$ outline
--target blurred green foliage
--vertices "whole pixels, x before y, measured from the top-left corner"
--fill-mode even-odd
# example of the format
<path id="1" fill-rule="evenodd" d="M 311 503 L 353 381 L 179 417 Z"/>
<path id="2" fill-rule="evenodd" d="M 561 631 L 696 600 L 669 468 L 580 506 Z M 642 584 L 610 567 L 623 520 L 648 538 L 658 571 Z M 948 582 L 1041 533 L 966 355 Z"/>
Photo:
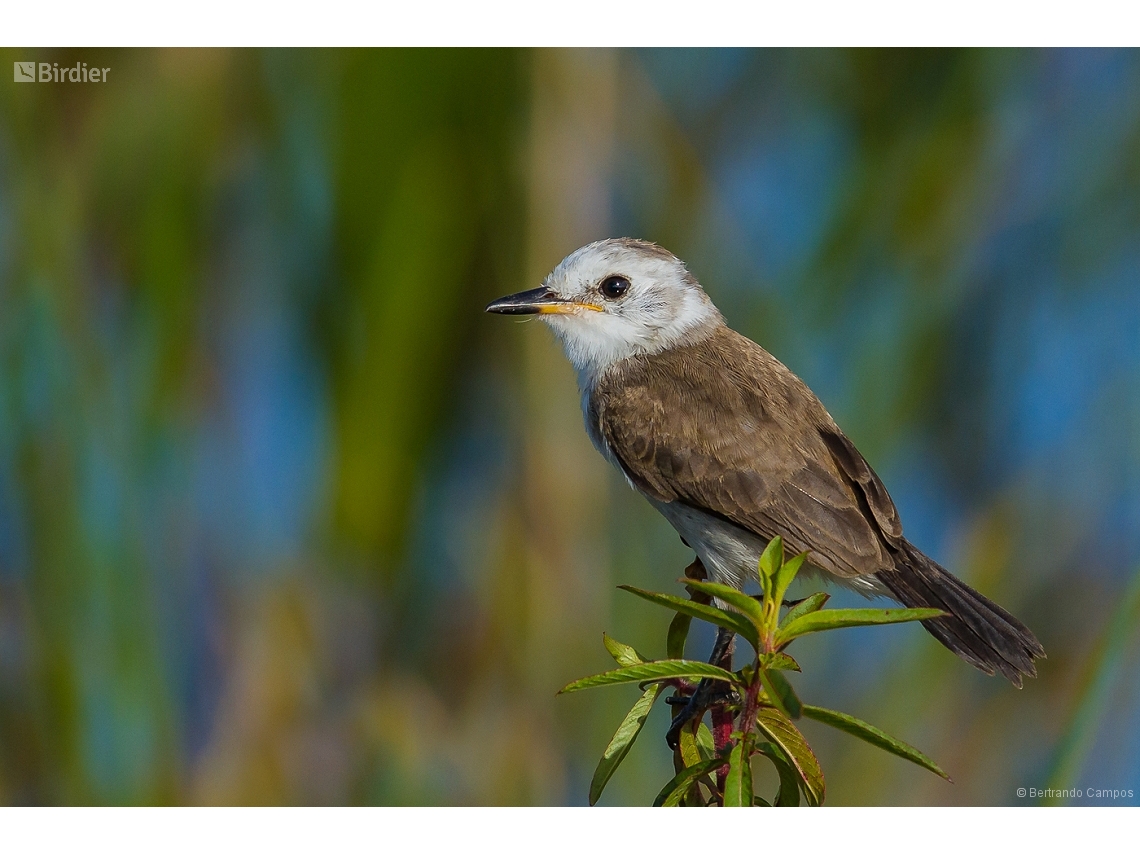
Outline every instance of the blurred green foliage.
<path id="1" fill-rule="evenodd" d="M 976 674 L 914 628 L 802 639 L 803 691 L 875 722 L 947 761 L 954 788 L 804 724 L 836 793 L 855 803 L 1016 803 L 1015 789 L 1047 778 L 1070 720 L 1082 722 L 1062 756 L 1069 786 L 1140 787 L 1140 649 L 1135 618 L 1111 621 L 1113 667 L 1085 680 L 1140 550 L 1140 54 L 1128 51 L 833 51 L 101 50 L 3 51 L 6 60 L 109 66 L 107 84 L 0 84 L 0 802 L 22 804 L 483 804 L 584 803 L 595 758 L 629 704 L 616 693 L 554 698 L 557 688 L 604 665 L 596 642 L 603 630 L 660 656 L 660 619 L 614 591 L 618 582 L 660 590 L 691 558 L 670 529 L 598 459 L 582 432 L 572 373 L 542 328 L 485 323 L 486 300 L 528 287 L 581 242 L 621 233 L 657 240 L 684 258 L 732 323 L 803 375 L 886 480 L 913 541 L 1029 623 L 1051 656 L 1022 693 Z M 646 804 L 671 773 L 667 756 L 638 743 L 607 788 L 602 802 Z"/>

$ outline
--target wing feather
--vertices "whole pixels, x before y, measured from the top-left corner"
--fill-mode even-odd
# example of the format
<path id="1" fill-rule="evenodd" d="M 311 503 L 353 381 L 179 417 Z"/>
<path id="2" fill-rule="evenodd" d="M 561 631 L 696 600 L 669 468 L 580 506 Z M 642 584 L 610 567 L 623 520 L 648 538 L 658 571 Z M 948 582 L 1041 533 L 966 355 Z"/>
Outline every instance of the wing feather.
<path id="1" fill-rule="evenodd" d="M 591 395 L 589 413 L 592 424 L 632 483 L 652 498 L 664 502 L 678 501 L 709 511 L 763 538 L 782 535 L 792 551 L 810 550 L 813 563 L 841 578 L 869 574 L 894 565 L 888 553 L 902 537 L 897 512 L 880 480 L 803 382 L 757 345 L 725 328 L 710 339 L 653 356 L 627 360 L 604 375 Z"/>

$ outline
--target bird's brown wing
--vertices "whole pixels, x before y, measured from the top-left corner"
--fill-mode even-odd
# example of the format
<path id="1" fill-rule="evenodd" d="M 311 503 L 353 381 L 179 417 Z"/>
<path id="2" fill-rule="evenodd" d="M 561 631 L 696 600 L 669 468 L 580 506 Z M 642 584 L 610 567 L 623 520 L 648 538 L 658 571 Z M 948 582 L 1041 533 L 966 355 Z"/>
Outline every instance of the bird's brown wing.
<path id="1" fill-rule="evenodd" d="M 842 578 L 869 574 L 893 565 L 887 551 L 902 536 L 897 513 L 882 483 L 804 383 L 756 344 L 727 330 L 712 339 L 627 363 L 603 376 L 591 398 L 590 418 L 631 481 L 648 495 L 662 502 L 680 501 L 715 514 L 764 538 L 782 535 L 791 551 L 811 550 L 811 562 Z"/>

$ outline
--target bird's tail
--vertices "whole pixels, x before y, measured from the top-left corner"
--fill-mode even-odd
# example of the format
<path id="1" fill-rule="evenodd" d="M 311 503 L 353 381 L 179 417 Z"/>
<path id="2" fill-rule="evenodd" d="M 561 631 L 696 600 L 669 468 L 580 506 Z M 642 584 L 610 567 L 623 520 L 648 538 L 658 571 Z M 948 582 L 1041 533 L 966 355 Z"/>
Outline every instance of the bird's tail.
<path id="1" fill-rule="evenodd" d="M 893 570 L 881 571 L 875 575 L 896 600 L 911 608 L 931 607 L 943 610 L 948 616 L 922 621 L 926 629 L 952 652 L 988 674 L 1000 673 L 1020 689 L 1023 676 L 1037 676 L 1033 659 L 1045 657 L 1044 649 L 1029 629 L 1005 610 L 959 580 L 905 540 Z"/>

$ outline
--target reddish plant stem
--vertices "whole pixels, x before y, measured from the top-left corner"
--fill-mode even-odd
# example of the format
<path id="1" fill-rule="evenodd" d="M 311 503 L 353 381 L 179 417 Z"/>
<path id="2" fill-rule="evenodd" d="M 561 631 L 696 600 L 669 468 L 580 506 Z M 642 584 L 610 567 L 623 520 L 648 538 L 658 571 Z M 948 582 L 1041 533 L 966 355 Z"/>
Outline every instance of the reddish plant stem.
<path id="1" fill-rule="evenodd" d="M 727 703 L 720 703 L 710 708 L 713 724 L 712 730 L 715 751 L 719 754 L 725 754 L 733 733 L 735 720 Z M 753 678 L 745 690 L 744 704 L 740 719 L 741 738 L 746 740 L 754 724 L 758 705 L 758 697 L 761 684 L 759 677 L 758 662 Z M 723 794 L 729 769 L 728 763 L 717 769 L 717 782 L 720 793 Z"/>
<path id="2" fill-rule="evenodd" d="M 712 706 L 711 713 L 713 725 L 712 730 L 714 742 L 714 747 L 718 755 L 723 753 L 730 741 L 734 722 L 732 714 L 726 702 Z M 717 780 L 719 791 L 723 793 L 729 769 L 727 763 L 717 769 Z"/>

